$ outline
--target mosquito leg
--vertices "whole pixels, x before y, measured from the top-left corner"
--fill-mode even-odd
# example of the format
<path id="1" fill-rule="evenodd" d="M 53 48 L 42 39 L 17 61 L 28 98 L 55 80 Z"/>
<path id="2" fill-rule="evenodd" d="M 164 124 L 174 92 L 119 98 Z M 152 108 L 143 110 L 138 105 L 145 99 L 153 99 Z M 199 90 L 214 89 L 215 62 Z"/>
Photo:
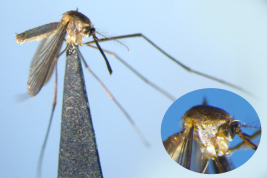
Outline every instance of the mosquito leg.
<path id="1" fill-rule="evenodd" d="M 124 44 L 118 40 L 115 39 L 113 40 L 124 46 L 128 51 L 129 52 L 130 52 L 129 48 Z M 101 34 L 96 31 L 97 34 L 105 38 L 109 38 Z"/>
<path id="2" fill-rule="evenodd" d="M 107 50 L 103 50 L 104 52 L 109 54 L 116 58 L 129 69 L 135 74 L 139 77 L 146 83 L 161 93 L 167 97 L 171 100 L 174 101 L 176 100 L 175 97 L 174 97 L 170 94 L 155 84 L 151 82 L 137 71 L 127 63 L 115 53 L 112 52 Z M 97 49 L 97 47 L 87 44 L 84 45 Z"/>
<path id="3" fill-rule="evenodd" d="M 218 168 L 220 173 L 224 173 L 225 172 L 220 162 L 219 161 L 218 157 L 216 155 L 213 159 L 215 162 Z"/>
<path id="4" fill-rule="evenodd" d="M 66 51 L 69 46 L 70 45 L 66 45 L 66 47 L 62 52 L 61 51 L 57 57 L 58 58 Z"/>
<path id="5" fill-rule="evenodd" d="M 94 73 L 89 67 L 83 57 L 79 50 L 79 49 L 77 46 L 78 56 L 79 54 L 86 68 L 91 74 L 99 83 L 105 91 L 109 97 L 117 106 L 123 113 L 134 128 L 137 133 L 141 139 L 142 141 L 145 145 L 145 146 L 149 147 L 150 145 L 141 132 L 137 126 L 134 121 L 126 111 L 119 103 L 114 97 L 103 83 Z"/>
<path id="6" fill-rule="evenodd" d="M 149 43 L 163 54 L 173 61 L 174 62 L 189 72 L 191 72 L 204 77 L 224 84 L 225 85 L 226 85 L 239 90 L 250 95 L 251 95 L 250 93 L 243 89 L 235 85 L 212 76 L 199 72 L 188 67 L 182 63 L 180 62 L 170 55 L 163 50 L 141 33 L 136 33 L 138 34 L 134 34 L 119 36 L 107 38 L 99 39 L 98 42 L 102 42 L 106 41 L 122 39 L 126 38 L 141 37 L 143 38 Z M 92 44 L 95 42 L 93 41 L 89 41 L 91 42 L 87 42 L 86 44 Z"/>
<path id="7" fill-rule="evenodd" d="M 52 122 L 54 112 L 56 104 L 57 92 L 57 62 L 55 65 L 55 81 L 54 96 L 53 100 L 52 109 L 49 122 L 46 133 L 45 138 L 43 142 L 43 143 L 39 157 L 38 162 L 36 177 L 39 178 L 41 178 L 42 165 L 44 153 L 48 138 Z"/>
<path id="8" fill-rule="evenodd" d="M 209 159 L 202 158 L 205 159 L 204 162 L 202 169 L 201 167 L 200 173 L 203 173 L 203 175 L 206 171 L 209 163 Z"/>

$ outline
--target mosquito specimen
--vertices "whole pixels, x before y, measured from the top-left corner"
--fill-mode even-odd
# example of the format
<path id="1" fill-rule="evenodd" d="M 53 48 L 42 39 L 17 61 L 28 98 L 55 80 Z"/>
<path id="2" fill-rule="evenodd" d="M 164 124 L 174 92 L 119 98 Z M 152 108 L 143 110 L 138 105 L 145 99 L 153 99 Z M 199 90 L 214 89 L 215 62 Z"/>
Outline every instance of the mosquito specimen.
<path id="1" fill-rule="evenodd" d="M 30 74 L 28 80 L 28 92 L 29 96 L 33 97 L 38 94 L 41 89 L 49 80 L 55 68 L 55 89 L 52 109 L 49 124 L 39 159 L 39 167 L 41 167 L 42 159 L 47 141 L 55 107 L 56 106 L 57 80 L 57 61 L 60 55 L 67 49 L 70 44 L 76 47 L 78 52 L 80 53 L 78 47 L 84 45 L 96 48 L 99 50 L 105 61 L 109 73 L 112 74 L 112 70 L 104 52 L 108 53 L 114 56 L 118 59 L 143 80 L 157 90 L 172 100 L 175 100 L 175 98 L 145 78 L 128 64 L 117 56 L 116 54 L 106 50 L 102 50 L 99 44 L 99 42 L 135 37 L 142 37 L 166 56 L 186 70 L 216 81 L 240 90 L 245 91 L 237 86 L 216 78 L 196 71 L 189 68 L 178 61 L 165 52 L 142 34 L 135 34 L 106 38 L 98 39 L 96 35 L 97 33 L 90 20 L 83 14 L 77 11 L 67 11 L 63 16 L 59 22 L 50 23 L 42 26 L 31 29 L 19 34 L 16 34 L 16 40 L 18 44 L 40 40 L 42 40 L 39 45 L 30 65 Z M 145 144 L 148 145 L 148 143 L 144 138 L 133 120 L 109 91 L 90 69 L 84 59 L 82 58 L 87 70 L 94 76 L 110 97 L 124 114 L 136 131 Z M 93 40 L 83 44 L 83 36 L 88 37 L 92 36 Z M 67 35 L 66 40 L 67 47 L 60 53 L 61 48 L 66 35 Z M 90 45 L 95 44 L 96 46 Z"/>
<path id="2" fill-rule="evenodd" d="M 211 159 L 214 161 L 216 166 L 215 167 L 218 171 L 218 173 L 221 173 L 229 171 L 233 169 L 232 165 L 228 161 L 228 156 L 232 153 L 237 149 L 243 146 L 244 147 L 248 146 L 256 151 L 257 149 L 257 145 L 251 142 L 251 139 L 255 137 L 260 135 L 261 132 L 259 131 L 250 136 L 242 132 L 241 128 L 242 126 L 240 122 L 236 120 L 223 110 L 222 109 L 206 105 L 199 105 L 191 108 L 182 116 L 183 123 L 183 127 L 182 131 L 171 136 L 166 139 L 163 144 L 168 154 L 178 163 L 187 169 L 202 173 L 206 173 L 206 169 Z M 233 140 L 235 135 L 237 135 L 244 141 L 232 149 L 231 149 L 228 142 Z M 192 158 L 200 155 L 202 156 L 199 158 Z M 194 161 L 197 160 L 197 163 Z M 193 161 L 191 160 L 196 159 Z"/>

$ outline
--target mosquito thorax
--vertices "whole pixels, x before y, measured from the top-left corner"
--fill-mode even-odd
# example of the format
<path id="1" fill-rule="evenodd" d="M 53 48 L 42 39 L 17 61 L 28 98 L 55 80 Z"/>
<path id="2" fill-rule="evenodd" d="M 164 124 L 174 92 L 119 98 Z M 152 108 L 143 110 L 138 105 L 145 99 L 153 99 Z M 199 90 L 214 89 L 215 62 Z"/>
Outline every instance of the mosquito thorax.
<path id="1" fill-rule="evenodd" d="M 229 146 L 228 141 L 232 140 L 230 128 L 229 126 L 232 120 L 229 114 L 222 109 L 206 105 L 198 105 L 200 106 L 195 106 L 188 110 L 182 117 L 183 121 L 183 125 L 184 129 L 189 129 L 194 125 L 194 138 L 198 143 L 200 147 L 202 153 L 204 157 L 208 159 L 227 154 Z"/>
<path id="2" fill-rule="evenodd" d="M 95 31 L 91 22 L 88 17 L 77 11 L 69 11 L 65 13 L 64 12 L 62 19 L 61 18 L 61 23 L 62 25 L 66 25 L 68 22 L 67 31 L 67 36 L 66 43 L 69 44 L 81 45 L 83 42 L 83 36 L 89 37 L 90 36 L 92 31 Z"/>

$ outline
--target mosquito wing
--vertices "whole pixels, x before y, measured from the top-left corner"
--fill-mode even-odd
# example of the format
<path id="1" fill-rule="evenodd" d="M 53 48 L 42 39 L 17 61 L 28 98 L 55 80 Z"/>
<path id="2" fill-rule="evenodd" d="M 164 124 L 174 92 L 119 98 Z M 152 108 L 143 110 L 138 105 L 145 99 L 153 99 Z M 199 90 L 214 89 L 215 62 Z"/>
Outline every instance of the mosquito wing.
<path id="1" fill-rule="evenodd" d="M 193 126 L 188 130 L 184 130 L 169 137 L 164 141 L 163 142 L 165 148 L 168 153 L 171 157 L 173 159 L 178 163 L 184 167 L 188 169 L 190 169 L 191 159 L 192 148 L 193 136 L 193 132 L 194 128 Z"/>
<path id="2" fill-rule="evenodd" d="M 181 153 L 178 156 L 177 162 L 184 167 L 188 169 L 190 169 L 191 161 L 192 147 L 193 137 L 194 125 L 189 129 L 191 130 L 184 130 L 184 132 L 182 138 L 183 141 L 180 143 L 178 147 L 182 147 L 177 150 Z"/>
<path id="3" fill-rule="evenodd" d="M 49 34 L 51 35 L 41 41 L 35 54 L 32 60 L 30 67 L 30 75 L 28 79 L 28 90 L 29 96 L 35 96 L 49 79 L 50 78 L 53 71 L 55 65 L 57 61 L 58 55 L 62 46 L 64 39 L 66 35 L 66 30 L 68 23 L 65 26 L 59 25 L 56 30 L 55 30 Z"/>
<path id="4" fill-rule="evenodd" d="M 53 22 L 55 23 L 51 23 L 41 26 L 31 29 L 19 34 L 16 34 L 16 42 L 19 44 L 21 44 L 25 42 L 31 42 L 36 40 L 40 40 L 46 38 L 47 38 L 56 31 L 56 30 L 60 25 L 60 23 L 58 22 Z"/>
<path id="5" fill-rule="evenodd" d="M 232 162 L 228 156 L 219 156 L 218 159 L 222 166 L 225 172 L 226 172 L 230 171 L 234 169 L 234 167 L 232 163 Z M 214 173 L 219 174 L 217 173 L 221 173 L 220 172 L 214 160 L 211 160 L 212 166 Z"/>
<path id="6" fill-rule="evenodd" d="M 170 136 L 165 140 L 164 139 L 163 144 L 168 154 L 171 156 L 173 155 L 180 142 L 180 138 L 182 135 L 181 131 L 180 133 L 175 133 L 174 135 Z"/>

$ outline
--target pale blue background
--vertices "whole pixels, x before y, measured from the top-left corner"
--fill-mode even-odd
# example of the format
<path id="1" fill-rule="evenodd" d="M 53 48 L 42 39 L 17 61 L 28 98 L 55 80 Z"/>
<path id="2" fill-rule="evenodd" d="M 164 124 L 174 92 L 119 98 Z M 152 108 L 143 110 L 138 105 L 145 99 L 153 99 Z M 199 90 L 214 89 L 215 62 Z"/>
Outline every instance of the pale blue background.
<path id="1" fill-rule="evenodd" d="M 208 105 L 220 108 L 224 110 L 237 120 L 243 125 L 251 126 L 256 127 L 260 127 L 260 122 L 257 114 L 253 107 L 243 98 L 233 93 L 226 90 L 210 88 L 208 89 L 202 89 L 191 92 L 181 97 L 172 104 L 167 111 L 163 119 L 161 128 L 161 132 L 162 140 L 166 140 L 170 136 L 182 130 L 182 120 L 181 118 L 187 110 L 194 106 L 203 104 L 202 103 L 205 96 Z M 254 150 L 250 149 L 246 149 L 234 153 L 230 158 L 235 168 L 236 168 L 245 163 L 255 152 Z M 233 147 L 242 142 L 242 141 L 237 134 L 230 143 L 230 148 Z M 255 129 L 244 128 L 243 126 L 242 131 L 247 134 L 251 135 L 259 129 L 253 128 Z M 252 141 L 255 143 L 259 142 L 260 138 L 258 138 Z"/>
<path id="2" fill-rule="evenodd" d="M 266 93 L 267 39 L 267 1 L 234 1 L 230 0 L 182 1 L 173 0 L 159 1 L 68 1 L 38 1 L 3 1 L 0 6 L 1 24 L 0 32 L 1 36 L 1 64 L 0 77 L 1 81 L 0 120 L 0 177 L 17 178 L 31 178 L 35 176 L 38 157 L 48 122 L 52 103 L 54 83 L 52 79 L 41 91 L 38 95 L 23 102 L 17 101 L 17 95 L 27 92 L 27 82 L 30 62 L 39 42 L 20 45 L 16 44 L 15 34 L 51 22 L 58 22 L 64 12 L 77 9 L 88 16 L 98 31 L 108 36 L 122 35 L 140 32 L 144 34 L 170 54 L 192 68 L 223 79 L 242 87 L 253 93 L 254 97 L 197 75 L 188 73 L 169 60 L 142 39 L 128 39 L 122 40 L 131 50 L 130 55 L 125 48 L 116 42 L 108 42 L 101 44 L 102 48 L 114 51 L 127 61 L 153 82 L 167 90 L 177 98 L 193 90 L 210 87 L 221 88 L 236 92 L 250 102 L 259 115 L 263 129 L 261 146 L 251 160 L 243 166 L 227 174 L 228 177 L 251 177 L 252 173 L 256 177 L 267 177 L 266 163 L 267 158 L 266 147 L 266 105 L 267 97 Z M 118 100 L 125 108 L 133 118 L 152 146 L 149 150 L 144 146 L 127 120 L 105 93 L 96 81 L 84 70 L 89 100 L 102 167 L 105 178 L 130 178 L 195 177 L 208 177 L 179 168 L 167 155 L 162 145 L 160 131 L 162 118 L 172 102 L 142 82 L 127 69 L 111 56 L 107 55 L 114 72 L 110 77 L 108 73 L 103 58 L 97 50 L 84 47 L 80 49 L 90 66 L 104 82 Z M 43 177 L 56 177 L 57 172 L 64 70 L 66 65 L 64 56 L 59 59 L 58 102 L 44 159 L 43 170 Z M 223 173 L 215 177 L 226 177 Z"/>

